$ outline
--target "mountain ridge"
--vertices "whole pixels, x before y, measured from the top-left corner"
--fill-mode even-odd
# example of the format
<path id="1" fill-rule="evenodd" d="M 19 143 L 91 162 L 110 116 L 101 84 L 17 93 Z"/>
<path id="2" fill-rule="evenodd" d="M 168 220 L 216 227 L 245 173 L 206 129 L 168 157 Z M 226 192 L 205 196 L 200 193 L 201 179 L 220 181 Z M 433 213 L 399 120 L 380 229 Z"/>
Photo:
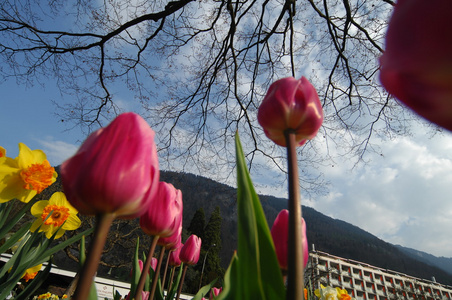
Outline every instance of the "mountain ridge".
<path id="1" fill-rule="evenodd" d="M 302 206 L 302 212 L 307 225 L 307 234 L 310 251 L 313 243 L 316 249 L 333 255 L 366 263 L 382 268 L 429 280 L 434 276 L 439 283 L 452 285 L 452 275 L 434 265 L 428 264 L 403 252 L 395 246 L 382 240 L 368 232 L 347 222 L 329 217 L 310 207 Z M 236 244 L 235 236 L 237 231 L 236 219 L 236 189 L 232 187 L 201 176 L 185 173 L 179 173 L 168 171 L 161 171 L 161 180 L 171 183 L 177 188 L 182 190 L 184 201 L 184 227 L 188 225 L 197 208 L 203 207 L 208 217 L 216 206 L 219 205 L 223 219 L 221 238 L 227 238 L 227 242 L 223 241 L 223 248 L 221 254 L 223 263 L 228 263 Z M 266 195 L 259 195 L 260 200 L 270 228 L 279 211 L 286 208 L 287 199 Z"/>

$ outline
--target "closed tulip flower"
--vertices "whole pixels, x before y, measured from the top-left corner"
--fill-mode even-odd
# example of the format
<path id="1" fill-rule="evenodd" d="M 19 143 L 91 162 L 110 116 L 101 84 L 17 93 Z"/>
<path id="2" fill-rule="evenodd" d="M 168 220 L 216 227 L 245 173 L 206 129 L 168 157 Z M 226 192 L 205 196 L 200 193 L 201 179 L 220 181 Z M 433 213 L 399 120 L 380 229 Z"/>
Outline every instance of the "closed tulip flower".
<path id="1" fill-rule="evenodd" d="M 210 295 L 209 300 L 213 300 L 215 298 L 221 293 L 222 289 L 221 287 L 219 288 L 213 287 L 211 290 L 211 291 Z"/>
<path id="2" fill-rule="evenodd" d="M 288 248 L 289 226 L 288 228 L 289 220 L 289 210 L 284 209 L 277 216 L 271 229 L 271 233 L 274 243 L 277 257 L 281 270 L 288 270 Z M 304 267 L 306 267 L 309 255 L 308 250 L 308 244 L 306 234 L 306 225 L 304 219 L 302 219 L 302 229 L 303 235 L 302 239 L 303 251 L 303 257 Z"/>
<path id="3" fill-rule="evenodd" d="M 201 238 L 195 235 L 191 235 L 187 240 L 183 246 L 180 253 L 179 257 L 182 262 L 187 264 L 188 265 L 194 265 L 198 262 L 200 254 L 201 246 L 202 243 Z"/>
<path id="4" fill-rule="evenodd" d="M 182 201 L 182 192 L 174 187 L 173 185 L 165 182 L 160 182 L 158 188 L 157 194 L 152 201 L 150 206 L 146 209 L 144 214 L 140 218 L 140 227 L 145 233 L 152 236 L 167 237 L 175 233 L 179 228 L 183 206 Z"/>
<path id="5" fill-rule="evenodd" d="M 89 136 L 74 156 L 64 162 L 61 166 L 61 174 L 64 191 L 69 201 L 80 213 L 89 215 L 114 214 L 118 217 L 137 217 L 143 213 L 156 193 L 159 180 L 159 172 L 157 152 L 154 140 L 154 133 L 145 120 L 135 113 L 125 113 L 120 115 L 106 127 L 98 130 Z"/>
<path id="6" fill-rule="evenodd" d="M 387 91 L 421 116 L 445 128 L 452 130 L 452 23 L 450 19 L 450 13 L 452 9 L 452 0 L 398 0 L 389 23 L 386 37 L 385 52 L 380 60 L 380 80 Z"/>
<path id="7" fill-rule="evenodd" d="M 286 147 L 286 143 L 285 132 L 290 131 L 295 133 L 295 140 L 298 145 L 302 145 L 308 140 L 313 138 L 317 133 L 323 121 L 323 113 L 321 104 L 315 89 L 309 81 L 304 77 L 299 80 L 291 77 L 278 80 L 271 85 L 258 111 L 258 123 L 262 126 L 266 136 L 278 145 Z"/>
<path id="8" fill-rule="evenodd" d="M 169 253 L 170 257 L 169 258 L 169 265 L 172 266 L 180 266 L 182 262 L 181 261 L 179 255 L 180 257 L 180 254 L 181 250 L 184 245 L 185 244 L 179 244 L 179 247 L 178 247 L 173 251 Z"/>

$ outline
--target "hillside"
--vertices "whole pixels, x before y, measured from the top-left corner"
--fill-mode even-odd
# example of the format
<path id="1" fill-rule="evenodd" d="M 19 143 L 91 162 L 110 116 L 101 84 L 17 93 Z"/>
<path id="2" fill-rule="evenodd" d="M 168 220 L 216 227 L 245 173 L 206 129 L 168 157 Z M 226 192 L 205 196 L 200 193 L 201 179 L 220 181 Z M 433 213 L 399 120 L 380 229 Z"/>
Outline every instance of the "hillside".
<path id="1" fill-rule="evenodd" d="M 396 245 L 397 248 L 404 253 L 408 255 L 414 259 L 425 263 L 432 266 L 435 266 L 443 270 L 452 276 L 452 258 L 442 257 L 437 257 L 428 253 L 417 250 L 410 248 L 404 247 L 400 245 Z"/>
<path id="2" fill-rule="evenodd" d="M 316 249 L 330 254 L 363 262 L 383 268 L 400 272 L 413 276 L 430 280 L 434 276 L 438 282 L 452 286 L 452 275 L 437 267 L 433 264 L 426 264 L 394 246 L 351 224 L 328 217 L 309 207 L 303 207 L 303 215 L 307 224 L 307 233 L 310 249 L 314 243 Z M 187 228 L 196 211 L 202 207 L 207 219 L 216 207 L 220 208 L 222 218 L 221 235 L 222 242 L 220 255 L 221 259 L 221 265 L 226 268 L 237 245 L 236 235 L 237 231 L 236 189 L 203 177 L 187 173 L 161 172 L 161 180 L 171 183 L 183 192 L 184 210 L 183 227 Z M 150 243 L 150 238 L 142 233 L 136 220 L 117 220 L 112 227 L 104 253 L 102 265 L 99 270 L 99 274 L 111 274 L 116 278 L 125 279 L 128 275 L 135 245 L 136 237 L 140 237 L 140 251 L 146 254 Z M 270 196 L 259 196 L 270 227 L 280 210 L 286 207 L 287 200 Z M 78 265 L 63 254 L 55 258 L 55 263 L 61 267 L 74 270 Z M 83 229 L 93 226 L 93 218 L 83 217 Z M 73 258 L 77 257 L 77 246 L 67 250 L 67 255 Z M 61 189 L 61 184 L 57 181 L 47 193 Z"/>
<path id="3" fill-rule="evenodd" d="M 430 280 L 434 276 L 438 282 L 445 284 L 452 285 L 452 276 L 443 270 L 415 259 L 401 251 L 396 247 L 355 226 L 340 220 L 334 219 L 324 215 L 309 207 L 303 207 L 303 216 L 307 224 L 307 233 L 310 250 L 313 243 L 316 249 L 330 254 L 363 262 L 383 268 Z M 176 187 L 182 190 L 184 197 L 184 226 L 188 224 L 197 208 L 203 207 L 208 216 L 216 206 L 220 206 L 223 218 L 222 231 L 223 246 L 222 253 L 222 261 L 226 266 L 236 246 L 236 218 L 237 214 L 235 205 L 236 197 L 235 189 L 226 185 L 193 174 L 166 172 L 162 172 L 162 180 L 173 183 Z M 287 200 L 270 196 L 259 196 L 270 227 L 279 211 L 285 208 Z"/>

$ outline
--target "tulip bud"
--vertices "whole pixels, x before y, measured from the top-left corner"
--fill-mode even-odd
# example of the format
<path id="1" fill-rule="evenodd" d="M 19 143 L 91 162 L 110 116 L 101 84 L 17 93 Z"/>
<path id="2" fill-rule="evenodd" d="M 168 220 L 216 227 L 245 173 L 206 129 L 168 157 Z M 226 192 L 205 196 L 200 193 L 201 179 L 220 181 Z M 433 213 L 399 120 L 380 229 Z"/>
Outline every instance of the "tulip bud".
<path id="1" fill-rule="evenodd" d="M 149 298 L 149 294 L 151 294 L 147 291 L 142 291 L 141 294 L 141 300 L 148 300 Z M 126 297 L 125 299 L 128 300 L 134 299 L 133 296 L 134 295 L 130 295 L 130 291 L 129 293 Z"/>
<path id="2" fill-rule="evenodd" d="M 220 288 L 213 287 L 211 290 L 211 291 L 210 295 L 209 300 L 212 300 L 219 295 L 222 290 L 221 286 Z"/>
<path id="3" fill-rule="evenodd" d="M 281 269 L 286 271 L 288 268 L 288 254 L 289 220 L 289 211 L 283 208 L 278 215 L 275 220 L 271 230 L 271 233 L 273 240 L 278 261 Z M 303 256 L 304 266 L 305 268 L 309 257 L 307 237 L 306 236 L 306 225 L 304 220 L 302 217 L 302 231 L 303 235 L 302 239 L 303 251 Z"/>
<path id="4" fill-rule="evenodd" d="M 201 247 L 202 242 L 200 238 L 195 235 L 191 235 L 187 240 L 183 246 L 180 253 L 179 257 L 181 261 L 189 265 L 193 265 L 197 263 L 199 259 Z"/>
<path id="5" fill-rule="evenodd" d="M 303 76 L 299 81 L 292 77 L 289 77 L 278 80 L 271 85 L 258 111 L 258 121 L 267 137 L 277 144 L 286 147 L 285 131 L 294 132 L 296 143 L 301 146 L 308 140 L 313 138 L 317 133 L 323 121 L 323 113 L 321 104 L 315 89 L 309 81 Z"/>
<path id="6" fill-rule="evenodd" d="M 173 185 L 165 182 L 160 182 L 159 184 L 157 193 L 150 205 L 145 211 L 145 212 L 140 218 L 140 226 L 146 234 L 154 236 L 167 237 L 171 235 L 179 229 L 180 221 L 183 207 L 182 206 L 182 192 L 174 187 Z"/>
<path id="7" fill-rule="evenodd" d="M 387 31 L 385 43 L 385 51 L 380 60 L 380 80 L 387 91 L 421 116 L 447 129 L 452 130 L 452 23 L 450 19 L 450 13 L 452 9 L 452 0 L 399 0 L 395 6 Z"/>
<path id="8" fill-rule="evenodd" d="M 170 252 L 169 254 L 170 256 L 169 261 L 169 265 L 174 266 L 180 266 L 182 262 L 181 261 L 179 255 L 180 257 L 180 254 L 181 250 L 184 245 L 181 243 L 175 250 Z"/>
<path id="9" fill-rule="evenodd" d="M 158 263 L 158 259 L 154 257 L 152 257 L 151 262 L 151 267 L 155 273 L 155 271 Z"/>
<path id="10" fill-rule="evenodd" d="M 143 268 L 143 262 L 142 260 L 138 260 L 139 270 L 140 268 L 140 273 L 142 272 Z M 134 272 L 133 267 L 130 271 L 130 274 L 129 275 L 131 279 L 133 276 L 133 270 Z"/>
<path id="11" fill-rule="evenodd" d="M 143 118 L 134 113 L 123 113 L 116 118 L 106 127 L 98 130 L 90 135 L 73 157 L 65 161 L 61 166 L 61 175 L 63 187 L 68 200 L 81 214 L 94 215 L 112 213 L 119 217 L 137 217 L 143 213 L 156 192 L 159 180 L 159 172 L 157 152 L 154 140 L 154 132 Z"/>

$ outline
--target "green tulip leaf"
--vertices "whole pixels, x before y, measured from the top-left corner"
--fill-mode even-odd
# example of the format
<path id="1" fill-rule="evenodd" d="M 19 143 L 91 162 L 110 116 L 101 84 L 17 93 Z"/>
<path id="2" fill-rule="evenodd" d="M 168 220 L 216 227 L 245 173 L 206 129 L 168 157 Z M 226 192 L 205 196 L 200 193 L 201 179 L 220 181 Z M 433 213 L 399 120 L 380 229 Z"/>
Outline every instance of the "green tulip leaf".
<path id="1" fill-rule="evenodd" d="M 131 287 L 130 291 L 130 295 L 135 295 L 136 290 L 141 274 L 140 268 L 139 265 L 139 236 L 137 239 L 135 251 L 133 260 L 132 273 Z"/>
<path id="2" fill-rule="evenodd" d="M 218 279 L 215 279 L 208 284 L 202 287 L 201 288 L 197 293 L 192 299 L 193 300 L 202 300 L 204 296 L 208 295 L 210 291 L 215 284 Z"/>
<path id="3" fill-rule="evenodd" d="M 180 283 L 183 271 L 183 263 L 182 263 L 179 268 L 179 271 L 176 279 L 173 283 L 171 288 L 167 295 L 166 299 L 174 299 L 175 296 Z M 175 269 L 172 270 L 175 271 Z"/>
<path id="4" fill-rule="evenodd" d="M 238 285 L 240 284 L 240 279 L 239 281 L 240 275 L 238 269 L 238 259 L 237 254 L 235 251 L 230 264 L 224 275 L 224 285 L 222 290 L 220 294 L 215 298 L 216 300 L 231 299 L 240 299 L 240 294 Z"/>
<path id="5" fill-rule="evenodd" d="M 232 290 L 225 299 L 266 299 L 270 300 L 277 299 L 285 299 L 285 290 L 281 272 L 279 266 L 269 228 L 260 202 L 250 177 L 240 141 L 238 133 L 236 133 L 236 142 L 237 178 L 238 230 L 238 247 L 237 258 L 232 261 L 232 268 L 230 274 L 229 282 Z"/>

